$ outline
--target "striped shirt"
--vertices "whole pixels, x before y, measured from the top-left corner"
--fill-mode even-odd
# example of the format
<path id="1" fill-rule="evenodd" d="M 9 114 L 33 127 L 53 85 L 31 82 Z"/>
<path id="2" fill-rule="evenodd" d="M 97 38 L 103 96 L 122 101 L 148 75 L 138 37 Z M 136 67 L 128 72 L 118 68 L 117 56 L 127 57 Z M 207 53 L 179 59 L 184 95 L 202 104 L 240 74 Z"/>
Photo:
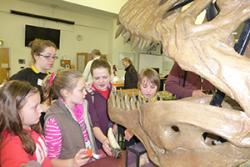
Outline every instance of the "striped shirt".
<path id="1" fill-rule="evenodd" d="M 51 158 L 59 158 L 61 152 L 62 144 L 62 135 L 60 129 L 57 122 L 55 118 L 49 118 L 45 125 L 45 132 L 44 130 L 45 136 L 45 140 L 47 145 L 48 151 L 48 157 Z M 83 139 L 84 139 L 86 147 L 89 148 L 91 147 L 87 130 L 86 131 L 86 126 L 83 117 L 84 110 L 82 105 L 80 104 L 81 105 L 76 105 L 73 112 L 71 112 L 72 116 L 74 119 L 80 126 L 82 130 Z M 70 109 L 66 106 L 69 110 L 70 112 Z"/>

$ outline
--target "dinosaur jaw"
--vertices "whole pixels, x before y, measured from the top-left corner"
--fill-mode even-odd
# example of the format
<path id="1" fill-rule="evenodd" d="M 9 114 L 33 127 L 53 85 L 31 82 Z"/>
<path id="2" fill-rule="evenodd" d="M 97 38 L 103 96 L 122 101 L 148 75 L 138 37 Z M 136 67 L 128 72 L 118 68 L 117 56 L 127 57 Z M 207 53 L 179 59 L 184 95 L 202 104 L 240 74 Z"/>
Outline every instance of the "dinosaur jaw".
<path id="1" fill-rule="evenodd" d="M 134 97 L 130 98 L 126 95 L 120 95 L 116 93 L 112 93 L 109 102 L 108 106 L 110 118 L 115 122 L 126 127 L 141 140 L 145 147 L 151 160 L 156 164 L 162 166 L 178 166 L 194 167 L 192 166 L 208 167 L 212 166 L 217 167 L 227 166 L 227 164 L 233 164 L 232 166 L 238 165 L 246 161 L 250 155 L 250 139 L 249 141 L 250 135 L 248 133 L 250 130 L 250 119 L 242 112 L 229 109 L 219 108 L 204 104 L 200 104 L 198 99 L 191 99 L 180 101 L 170 101 L 151 103 L 145 103 L 140 99 L 136 102 Z"/>

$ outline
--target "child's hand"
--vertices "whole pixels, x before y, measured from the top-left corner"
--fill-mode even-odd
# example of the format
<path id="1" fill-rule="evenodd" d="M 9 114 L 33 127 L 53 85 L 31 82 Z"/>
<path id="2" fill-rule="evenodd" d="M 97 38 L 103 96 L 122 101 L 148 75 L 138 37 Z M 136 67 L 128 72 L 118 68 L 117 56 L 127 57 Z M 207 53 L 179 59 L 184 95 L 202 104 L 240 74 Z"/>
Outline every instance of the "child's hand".
<path id="1" fill-rule="evenodd" d="M 124 138 L 128 141 L 133 137 L 133 135 L 127 128 L 124 133 L 125 134 Z"/>
<path id="2" fill-rule="evenodd" d="M 108 139 L 107 139 L 103 141 L 102 146 L 103 150 L 105 151 L 108 156 L 112 156 L 112 153 L 109 141 Z"/>
<path id="3" fill-rule="evenodd" d="M 118 125 L 117 124 L 113 124 L 112 130 L 113 128 L 113 133 L 116 134 L 118 133 Z"/>
<path id="4" fill-rule="evenodd" d="M 85 85 L 86 91 L 89 92 L 93 92 L 92 87 L 92 82 L 86 82 Z"/>
<path id="5" fill-rule="evenodd" d="M 90 150 L 86 149 L 82 149 L 80 150 L 76 153 L 76 154 L 73 159 L 73 162 L 72 167 L 79 167 L 87 163 L 92 156 L 92 150 L 90 154 Z"/>
<path id="6" fill-rule="evenodd" d="M 206 94 L 201 91 L 203 90 L 195 90 L 192 92 L 192 96 L 199 97 L 200 96 L 204 96 Z"/>

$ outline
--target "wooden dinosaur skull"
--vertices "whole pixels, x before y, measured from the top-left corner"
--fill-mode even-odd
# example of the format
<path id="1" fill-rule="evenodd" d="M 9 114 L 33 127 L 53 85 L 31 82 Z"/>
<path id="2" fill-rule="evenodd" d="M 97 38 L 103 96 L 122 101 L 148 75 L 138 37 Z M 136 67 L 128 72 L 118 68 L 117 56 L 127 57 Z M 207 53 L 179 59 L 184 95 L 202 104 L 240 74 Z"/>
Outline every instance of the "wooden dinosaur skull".
<path id="1" fill-rule="evenodd" d="M 166 101 L 161 101 L 154 103 L 144 103 L 141 101 L 135 101 L 134 98 L 130 98 L 113 93 L 110 97 L 109 104 L 109 114 L 111 119 L 121 125 L 125 126 L 139 138 L 146 148 L 151 160 L 156 164 L 163 167 L 212 167 L 236 166 L 248 160 L 250 156 L 250 133 L 250 119 L 244 112 L 236 111 L 230 109 L 214 107 L 207 104 L 202 104 L 190 100 Z M 208 136 L 212 134 L 215 136 Z"/>
<path id="2" fill-rule="evenodd" d="M 133 46 L 137 46 L 141 48 L 146 47 L 153 41 L 162 43 L 164 54 L 173 59 L 185 70 L 194 72 L 211 82 L 215 86 L 240 104 L 243 111 L 221 108 L 195 102 L 182 100 L 151 103 L 136 102 L 133 97 L 130 99 L 126 96 L 111 95 L 109 103 L 109 115 L 112 120 L 130 129 L 143 143 L 146 148 L 150 158 L 155 164 L 165 167 L 214 167 L 237 166 L 250 159 L 250 90 L 250 63 L 249 58 L 240 55 L 233 49 L 231 39 L 231 34 L 245 21 L 250 18 L 250 0 L 215 0 L 220 11 L 215 18 L 209 21 L 198 24 L 194 23 L 197 17 L 213 0 L 194 0 L 190 6 L 183 11 L 179 9 L 171 10 L 179 3 L 185 2 L 183 0 L 129 0 L 122 8 L 119 15 L 119 21 L 121 24 L 117 32 L 117 36 L 122 35 L 126 41 L 131 41 Z"/>

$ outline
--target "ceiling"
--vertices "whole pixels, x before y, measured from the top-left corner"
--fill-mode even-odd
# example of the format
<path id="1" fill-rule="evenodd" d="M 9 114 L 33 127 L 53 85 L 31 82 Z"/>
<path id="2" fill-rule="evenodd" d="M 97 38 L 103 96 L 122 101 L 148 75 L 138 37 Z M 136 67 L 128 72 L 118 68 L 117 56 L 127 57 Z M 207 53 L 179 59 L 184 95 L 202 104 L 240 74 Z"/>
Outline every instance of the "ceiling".
<path id="1" fill-rule="evenodd" d="M 47 5 L 51 7 L 65 9 L 71 11 L 80 13 L 92 12 L 108 15 L 116 15 L 119 13 L 121 6 L 128 0 L 21 0 L 24 1 L 38 4 Z"/>
<path id="2" fill-rule="evenodd" d="M 128 0 L 62 0 L 68 2 L 69 2 L 83 6 L 86 6 L 97 9 L 112 13 L 117 14 L 119 13 L 120 9 L 127 1 Z"/>

